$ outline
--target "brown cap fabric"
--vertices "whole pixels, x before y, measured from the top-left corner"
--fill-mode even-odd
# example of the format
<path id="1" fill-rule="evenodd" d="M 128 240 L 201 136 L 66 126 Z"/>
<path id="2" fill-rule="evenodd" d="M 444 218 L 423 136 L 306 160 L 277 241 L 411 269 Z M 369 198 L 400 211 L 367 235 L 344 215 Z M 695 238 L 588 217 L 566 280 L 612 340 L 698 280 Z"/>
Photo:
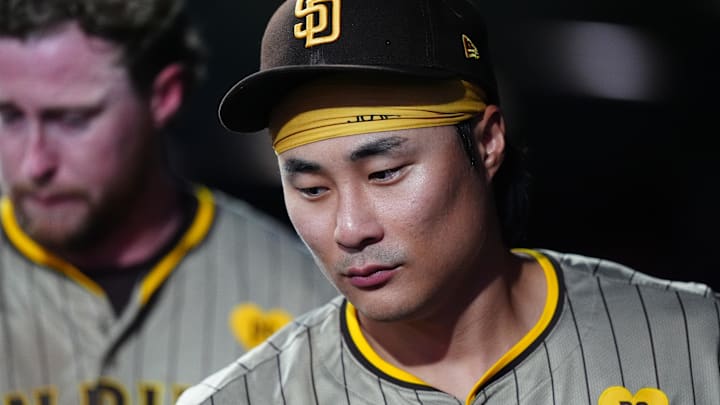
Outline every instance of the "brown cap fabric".
<path id="1" fill-rule="evenodd" d="M 472 82 L 485 90 L 489 103 L 498 104 L 497 86 L 488 52 L 486 30 L 480 10 L 466 0 L 286 0 L 276 11 L 268 23 L 262 42 L 260 71 L 243 78 L 229 90 L 220 104 L 219 117 L 224 126 L 232 131 L 241 132 L 257 131 L 267 127 L 270 110 L 291 90 L 316 78 L 332 75 L 398 75 L 431 79 L 459 78 Z"/>

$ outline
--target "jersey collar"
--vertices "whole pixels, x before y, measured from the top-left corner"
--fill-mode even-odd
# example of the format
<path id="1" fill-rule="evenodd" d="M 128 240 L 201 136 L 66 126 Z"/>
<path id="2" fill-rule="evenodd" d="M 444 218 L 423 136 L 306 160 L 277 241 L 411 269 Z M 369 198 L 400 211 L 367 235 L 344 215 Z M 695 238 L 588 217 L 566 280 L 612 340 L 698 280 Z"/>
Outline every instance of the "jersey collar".
<path id="1" fill-rule="evenodd" d="M 211 191 L 204 187 L 196 187 L 195 196 L 198 201 L 198 207 L 192 223 L 176 245 L 163 257 L 155 264 L 141 283 L 139 297 L 142 305 L 146 303 L 187 253 L 206 237 L 212 224 L 215 213 L 215 207 Z M 51 268 L 63 274 L 97 296 L 104 296 L 105 294 L 102 288 L 75 266 L 39 245 L 22 230 L 16 220 L 13 204 L 5 195 L 0 201 L 0 219 L 3 229 L 9 240 L 17 250 L 30 260 L 42 266 Z"/>
<path id="2" fill-rule="evenodd" d="M 561 305 L 561 282 L 560 271 L 556 264 L 546 255 L 536 250 L 526 249 L 512 249 L 515 254 L 529 256 L 539 263 L 544 272 L 547 287 L 546 292 L 546 301 L 540 317 L 534 326 L 494 364 L 479 379 L 466 399 L 466 403 L 471 403 L 477 393 L 490 382 L 497 378 L 532 351 L 539 342 L 553 326 L 559 314 Z M 344 306 L 341 312 L 341 323 L 344 335 L 349 344 L 349 348 L 362 363 L 373 372 L 400 385 L 414 389 L 433 390 L 435 389 L 417 377 L 385 361 L 373 350 L 363 334 L 358 321 L 356 308 L 345 299 Z"/>

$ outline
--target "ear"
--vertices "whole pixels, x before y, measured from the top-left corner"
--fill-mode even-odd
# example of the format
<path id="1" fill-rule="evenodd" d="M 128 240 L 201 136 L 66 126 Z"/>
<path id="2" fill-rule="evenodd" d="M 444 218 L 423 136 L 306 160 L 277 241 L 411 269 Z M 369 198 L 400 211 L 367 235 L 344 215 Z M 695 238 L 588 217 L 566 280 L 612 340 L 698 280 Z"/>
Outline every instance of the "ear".
<path id="1" fill-rule="evenodd" d="M 485 168 L 488 180 L 492 179 L 503 161 L 505 145 L 505 125 L 502 113 L 498 106 L 494 105 L 490 105 L 486 107 L 481 120 L 474 126 L 473 131 L 478 149 L 478 155 L 482 163 Z"/>
<path id="2" fill-rule="evenodd" d="M 178 111 L 183 101 L 184 87 L 183 77 L 184 69 L 180 64 L 175 63 L 167 66 L 159 72 L 154 81 L 150 101 L 154 124 L 158 128 L 164 127 L 167 123 Z"/>

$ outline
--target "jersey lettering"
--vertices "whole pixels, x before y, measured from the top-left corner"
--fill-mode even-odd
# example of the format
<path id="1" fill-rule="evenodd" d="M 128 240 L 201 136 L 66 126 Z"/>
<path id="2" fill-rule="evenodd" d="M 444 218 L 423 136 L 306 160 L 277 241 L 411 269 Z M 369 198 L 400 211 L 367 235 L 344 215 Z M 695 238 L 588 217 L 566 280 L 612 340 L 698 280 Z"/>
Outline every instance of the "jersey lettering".
<path id="1" fill-rule="evenodd" d="M 80 405 L 133 405 L 128 389 L 120 383 L 104 377 L 98 384 L 90 383 L 81 384 L 79 391 L 80 397 Z M 2 405 L 57 405 L 59 396 L 56 387 L 41 387 L 33 390 L 32 401 L 28 400 L 28 396 L 19 392 L 8 393 L 0 398 Z M 162 383 L 142 381 L 138 383 L 138 398 L 137 405 L 166 405 L 164 398 L 166 389 Z M 174 384 L 171 390 L 172 396 L 169 404 L 174 404 L 182 393 L 190 386 L 186 384 Z"/>
<path id="2" fill-rule="evenodd" d="M 36 404 L 41 405 L 57 405 L 57 391 L 55 387 L 43 387 L 34 391 L 34 396 L 36 400 Z"/>
<path id="3" fill-rule="evenodd" d="M 6 395 L 2 404 L 9 405 L 57 405 L 57 390 L 53 387 L 42 387 L 33 390 L 33 394 L 34 402 L 29 402 L 23 394 L 19 393 L 11 393 Z"/>
<path id="4" fill-rule="evenodd" d="M 138 390 L 139 392 L 139 405 L 158 405 L 162 404 L 162 398 L 164 391 L 162 384 L 156 383 L 146 383 L 144 382 L 139 384 Z"/>
<path id="5" fill-rule="evenodd" d="M 88 385 L 85 394 L 85 400 L 88 405 L 98 404 L 109 405 L 125 405 L 129 404 L 127 392 L 121 384 L 103 377 L 97 385 L 93 386 Z"/>
<path id="6" fill-rule="evenodd" d="M 4 405 L 29 405 L 29 404 L 26 399 L 22 394 L 16 393 L 10 393 L 12 394 L 7 394 L 4 399 Z"/>
<path id="7" fill-rule="evenodd" d="M 183 384 L 174 384 L 172 389 L 173 397 L 173 403 L 177 402 L 178 399 L 183 392 L 184 391 L 190 387 L 191 386 L 187 384 L 181 385 Z"/>

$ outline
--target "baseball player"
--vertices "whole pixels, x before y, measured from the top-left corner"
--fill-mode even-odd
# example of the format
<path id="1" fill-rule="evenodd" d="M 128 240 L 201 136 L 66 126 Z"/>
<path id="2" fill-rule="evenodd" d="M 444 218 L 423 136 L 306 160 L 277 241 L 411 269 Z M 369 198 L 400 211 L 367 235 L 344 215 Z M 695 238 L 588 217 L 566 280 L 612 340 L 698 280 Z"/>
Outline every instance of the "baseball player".
<path id="1" fill-rule="evenodd" d="M 169 174 L 161 131 L 180 106 L 185 89 L 191 85 L 198 62 L 193 38 L 180 2 L 165 0 L 138 2 L 78 1 L 0 1 L 0 188 L 4 194 L 0 200 L 0 403 L 4 405 L 158 405 L 174 403 L 182 390 L 254 346 L 297 315 L 338 295 L 330 283 L 317 271 L 311 256 L 292 231 L 242 202 L 200 185 L 189 185 Z"/>
<path id="2" fill-rule="evenodd" d="M 716 294 L 705 285 L 656 279 L 611 261 L 542 249 L 512 248 L 522 198 L 524 177 L 513 139 L 506 136 L 480 12 L 466 0 L 288 0 L 281 5 L 267 26 L 263 40 L 260 71 L 241 80 L 221 101 L 220 118 L 229 129 L 242 132 L 268 126 L 281 171 L 286 205 L 292 224 L 343 296 L 303 316 L 252 351 L 184 393 L 177 404 L 488 404 L 688 405 L 720 403 L 719 312 Z"/>

